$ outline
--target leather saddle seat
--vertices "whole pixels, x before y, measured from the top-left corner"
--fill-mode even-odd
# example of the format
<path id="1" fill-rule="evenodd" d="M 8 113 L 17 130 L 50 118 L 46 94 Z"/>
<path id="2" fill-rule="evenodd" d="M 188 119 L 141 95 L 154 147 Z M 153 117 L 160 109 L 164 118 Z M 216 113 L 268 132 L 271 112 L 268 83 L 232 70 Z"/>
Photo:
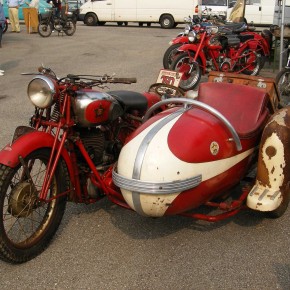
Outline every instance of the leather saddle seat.
<path id="1" fill-rule="evenodd" d="M 116 99 L 122 106 L 125 112 L 128 111 L 136 109 L 137 110 L 146 110 L 148 106 L 148 103 L 146 97 L 140 93 L 131 91 L 121 90 L 117 90 L 119 91 L 112 91 L 106 92 L 110 95 Z"/>
<path id="2" fill-rule="evenodd" d="M 212 107 L 221 113 L 232 125 L 241 139 L 245 139 L 250 138 L 262 130 L 270 115 L 267 106 L 269 99 L 269 95 L 264 90 L 246 85 L 226 83 L 209 82 L 207 83 L 201 83 L 199 87 L 197 100 L 202 102 Z"/>

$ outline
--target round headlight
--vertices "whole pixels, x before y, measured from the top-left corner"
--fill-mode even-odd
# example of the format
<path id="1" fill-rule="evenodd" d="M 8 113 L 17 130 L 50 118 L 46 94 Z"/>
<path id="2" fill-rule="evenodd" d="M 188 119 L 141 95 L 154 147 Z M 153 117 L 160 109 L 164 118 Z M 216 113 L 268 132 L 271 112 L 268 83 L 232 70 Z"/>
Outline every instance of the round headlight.
<path id="1" fill-rule="evenodd" d="M 209 32 L 212 34 L 214 34 L 218 33 L 218 27 L 216 26 L 210 26 L 209 28 Z"/>
<path id="2" fill-rule="evenodd" d="M 190 32 L 191 28 L 190 25 L 187 24 L 186 26 L 185 24 L 184 33 L 186 35 Z"/>
<path id="3" fill-rule="evenodd" d="M 27 93 L 29 98 L 34 105 L 35 106 L 42 109 L 46 108 L 52 105 L 53 102 L 53 98 L 56 92 L 54 84 L 52 80 L 44 76 L 37 76 L 28 84 Z"/>
<path id="4" fill-rule="evenodd" d="M 194 42 L 196 38 L 196 33 L 194 31 L 190 31 L 188 35 L 188 38 L 189 42 Z"/>

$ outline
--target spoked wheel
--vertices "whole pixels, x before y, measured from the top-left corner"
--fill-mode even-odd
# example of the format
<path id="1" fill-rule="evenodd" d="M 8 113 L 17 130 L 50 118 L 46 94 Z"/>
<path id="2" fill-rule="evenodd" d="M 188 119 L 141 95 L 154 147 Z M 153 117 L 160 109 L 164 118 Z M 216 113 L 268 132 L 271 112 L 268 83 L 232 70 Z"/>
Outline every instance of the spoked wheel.
<path id="1" fill-rule="evenodd" d="M 261 63 L 260 65 L 261 60 L 259 56 L 258 56 L 256 52 L 248 48 L 246 48 L 242 51 L 241 56 L 238 61 L 238 70 L 242 73 L 248 75 L 257 75 L 259 72 L 261 68 Z"/>
<path id="2" fill-rule="evenodd" d="M 277 74 L 276 78 L 276 82 L 280 96 L 280 100 L 282 105 L 284 106 L 289 105 L 290 101 L 290 68 L 284 68 Z"/>
<path id="3" fill-rule="evenodd" d="M 51 34 L 52 33 L 52 29 L 51 25 L 46 22 L 48 21 L 41 21 L 38 26 L 38 34 L 39 32 L 40 36 L 45 37 L 49 37 Z"/>
<path id="4" fill-rule="evenodd" d="M 190 56 L 189 58 L 188 51 L 177 56 L 175 60 L 174 59 L 170 68 L 174 70 L 183 73 L 182 79 L 180 83 L 179 87 L 184 90 L 190 90 L 195 88 L 199 83 L 201 78 L 202 72 L 200 66 L 199 61 L 194 62 L 193 59 L 195 54 L 192 52 L 190 52 Z"/>
<path id="5" fill-rule="evenodd" d="M 38 196 L 42 186 L 47 164 L 49 159 L 49 150 L 42 149 L 33 152 L 24 159 L 25 166 L 20 165 L 16 168 L 11 168 L 4 165 L 0 165 L 0 212 L 1 216 L 0 227 L 0 258 L 11 263 L 22 263 L 31 259 L 42 252 L 47 246 L 58 228 L 64 213 L 66 202 L 66 197 L 62 197 L 46 202 L 39 201 Z M 48 198 L 52 198 L 65 190 L 65 185 L 62 168 L 59 164 L 57 168 L 50 187 L 48 191 Z M 26 176 L 30 175 L 32 181 Z"/>
<path id="6" fill-rule="evenodd" d="M 175 56 L 178 51 L 178 48 L 183 44 L 178 43 L 178 44 L 171 45 L 165 52 L 164 54 L 163 61 L 163 66 L 165 69 L 169 69 Z"/>
<path id="7" fill-rule="evenodd" d="M 160 83 L 155 83 L 150 86 L 148 91 L 151 92 L 153 92 L 157 94 L 162 97 L 164 96 L 168 98 L 175 97 L 184 97 L 185 93 L 183 90 L 174 86 Z"/>
<path id="8" fill-rule="evenodd" d="M 69 36 L 71 36 L 75 33 L 76 29 L 76 25 L 73 21 L 69 20 L 67 20 L 65 24 L 64 29 L 63 29 L 65 34 Z"/>

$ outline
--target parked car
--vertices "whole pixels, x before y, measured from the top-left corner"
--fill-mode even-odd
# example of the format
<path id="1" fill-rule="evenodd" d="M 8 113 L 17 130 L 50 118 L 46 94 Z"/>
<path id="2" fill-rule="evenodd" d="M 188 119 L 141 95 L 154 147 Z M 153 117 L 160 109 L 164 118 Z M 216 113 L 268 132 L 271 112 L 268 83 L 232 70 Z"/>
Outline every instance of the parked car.
<path id="1" fill-rule="evenodd" d="M 39 0 L 39 14 L 44 14 L 49 12 L 52 8 L 52 6 L 45 1 L 47 0 Z M 22 5 L 18 8 L 19 20 L 24 20 L 23 9 L 24 8 L 29 8 L 29 7 L 26 3 Z M 9 15 L 7 3 L 6 1 L 3 1 L 4 14 L 6 18 L 9 18 Z M 28 0 L 27 2 L 29 2 Z"/>

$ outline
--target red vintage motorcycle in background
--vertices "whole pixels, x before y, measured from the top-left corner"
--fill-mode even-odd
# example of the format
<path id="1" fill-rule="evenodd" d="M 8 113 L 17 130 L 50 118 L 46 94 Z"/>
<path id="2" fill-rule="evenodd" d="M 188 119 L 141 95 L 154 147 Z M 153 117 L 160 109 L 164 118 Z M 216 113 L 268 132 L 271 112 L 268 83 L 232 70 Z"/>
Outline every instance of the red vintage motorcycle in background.
<path id="1" fill-rule="evenodd" d="M 189 43 L 184 44 L 177 48 L 177 52 L 173 56 L 171 55 L 172 60 L 171 69 L 184 73 L 180 86 L 183 90 L 189 90 L 195 88 L 198 84 L 202 75 L 211 70 L 217 71 L 241 73 L 249 75 L 257 75 L 263 66 L 265 61 L 265 57 L 269 56 L 270 50 L 269 41 L 257 34 L 249 31 L 243 33 L 237 34 L 238 31 L 243 31 L 246 24 L 240 23 L 232 26 L 202 26 L 198 29 L 190 31 L 188 35 Z"/>
<path id="2" fill-rule="evenodd" d="M 263 67 L 266 60 L 270 54 L 270 49 L 272 45 L 272 35 L 269 29 L 265 29 L 260 33 L 255 32 L 255 27 L 246 23 L 222 23 L 219 19 L 215 18 L 209 21 L 205 19 L 201 19 L 200 17 L 195 16 L 193 17 L 185 17 L 185 29 L 169 42 L 170 46 L 168 48 L 165 52 L 163 58 L 163 66 L 165 69 L 169 69 L 171 65 L 173 60 L 180 52 L 177 50 L 184 44 L 191 43 L 189 39 L 188 34 L 192 31 L 199 31 L 201 26 L 202 27 L 214 25 L 219 26 L 219 29 L 226 31 L 232 30 L 232 33 L 237 35 L 241 42 L 241 44 L 246 41 L 250 39 L 254 40 L 258 42 L 257 46 L 257 50 L 260 55 L 261 63 L 261 68 Z"/>

